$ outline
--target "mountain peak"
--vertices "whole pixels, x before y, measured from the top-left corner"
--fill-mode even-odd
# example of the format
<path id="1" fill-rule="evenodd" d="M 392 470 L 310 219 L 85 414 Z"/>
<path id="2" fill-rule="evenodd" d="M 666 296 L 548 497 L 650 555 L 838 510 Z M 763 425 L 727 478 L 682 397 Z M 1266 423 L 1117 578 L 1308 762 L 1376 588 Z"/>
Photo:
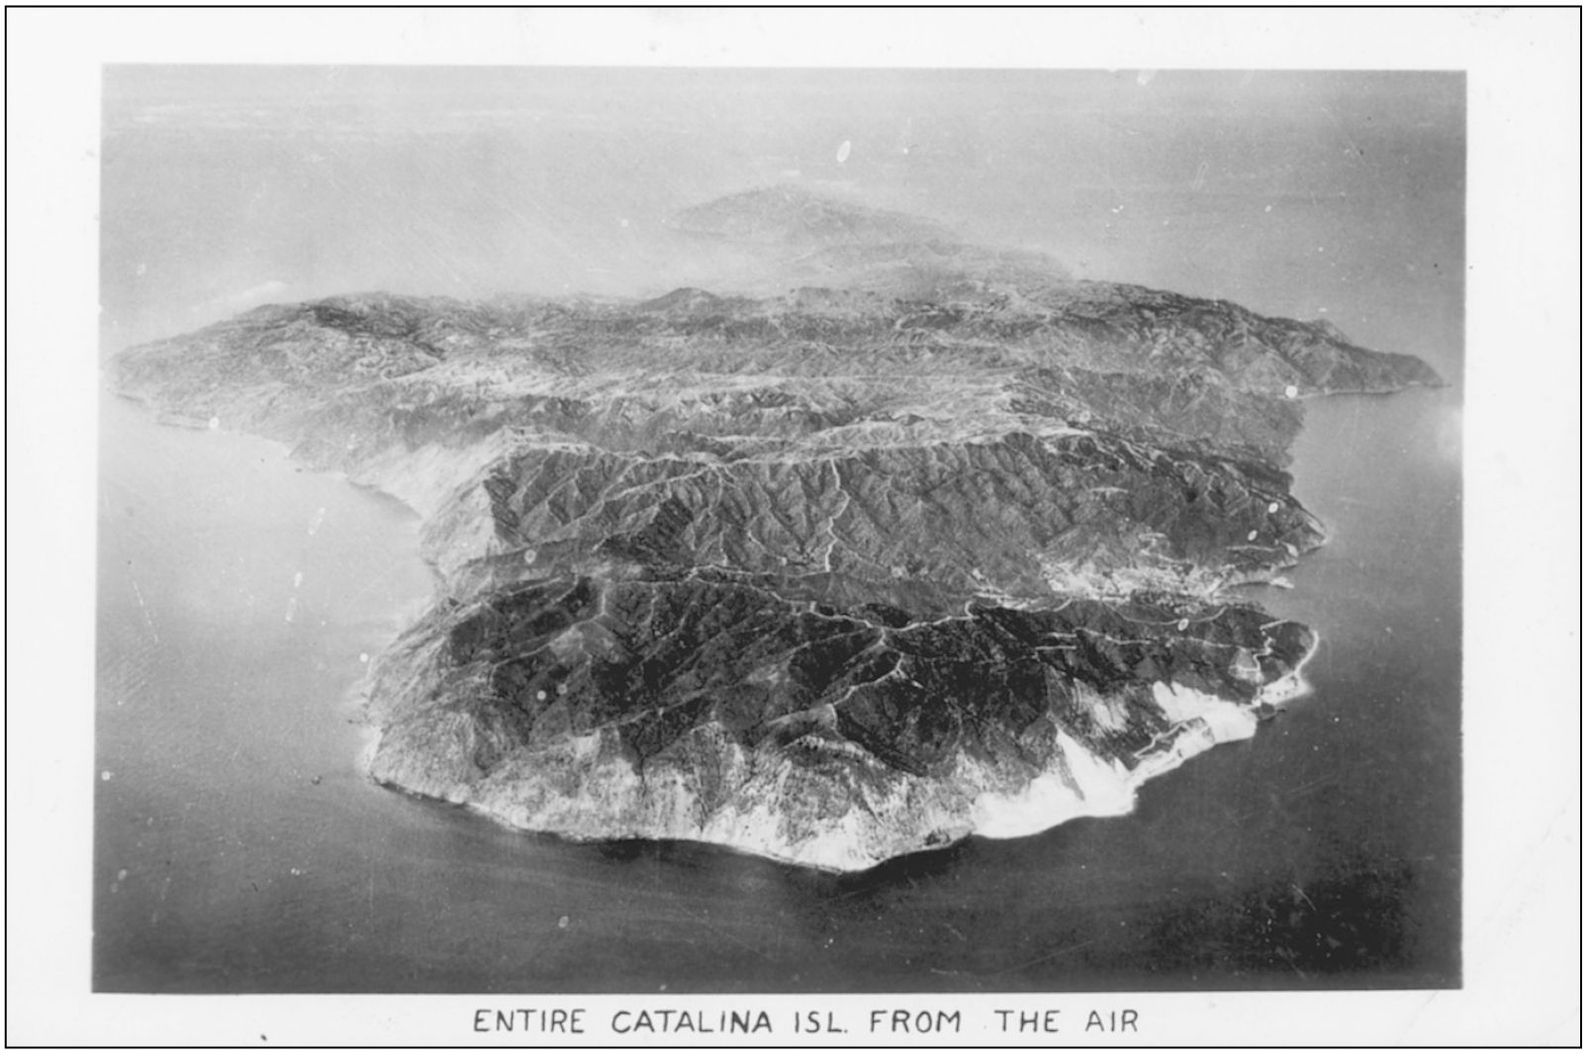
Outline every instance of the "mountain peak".
<path id="1" fill-rule="evenodd" d="M 672 218 L 672 227 L 684 233 L 755 243 L 771 243 L 803 247 L 956 240 L 953 231 L 939 224 L 910 214 L 878 208 L 788 185 L 775 185 L 732 194 L 681 211 Z"/>

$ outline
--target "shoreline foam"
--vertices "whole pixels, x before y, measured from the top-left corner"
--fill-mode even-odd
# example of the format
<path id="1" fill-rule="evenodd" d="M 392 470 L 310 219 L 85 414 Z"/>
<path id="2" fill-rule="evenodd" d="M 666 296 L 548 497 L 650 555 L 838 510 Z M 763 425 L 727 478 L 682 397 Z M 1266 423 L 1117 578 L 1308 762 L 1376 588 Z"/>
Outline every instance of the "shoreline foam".
<path id="1" fill-rule="evenodd" d="M 849 802 L 845 814 L 821 827 L 793 832 L 794 819 L 776 807 L 795 792 L 786 787 L 813 780 L 798 775 L 788 759 L 715 739 L 721 770 L 753 791 L 739 807 L 724 806 L 702 819 L 689 777 L 672 769 L 642 776 L 604 750 L 600 734 L 580 739 L 564 763 L 582 778 L 574 793 L 549 794 L 550 788 L 565 788 L 570 772 L 500 782 L 485 798 L 467 784 L 405 781 L 391 766 L 377 763 L 381 732 L 371 747 L 370 777 L 383 786 L 465 808 L 512 829 L 586 843 L 622 840 L 691 841 L 790 865 L 832 873 L 856 873 L 906 855 L 947 847 L 972 836 L 1004 841 L 1038 835 L 1077 819 L 1121 817 L 1136 811 L 1138 788 L 1223 743 L 1248 740 L 1258 732 L 1261 706 L 1280 704 L 1310 693 L 1302 672 L 1321 640 L 1315 633 L 1307 656 L 1284 675 L 1258 688 L 1252 700 L 1242 704 L 1181 686 L 1157 683 L 1154 694 L 1175 725 L 1131 766 L 1095 754 L 1058 729 L 1055 750 L 1045 768 L 1018 784 L 961 754 L 946 778 L 896 777 L 884 797 Z"/>

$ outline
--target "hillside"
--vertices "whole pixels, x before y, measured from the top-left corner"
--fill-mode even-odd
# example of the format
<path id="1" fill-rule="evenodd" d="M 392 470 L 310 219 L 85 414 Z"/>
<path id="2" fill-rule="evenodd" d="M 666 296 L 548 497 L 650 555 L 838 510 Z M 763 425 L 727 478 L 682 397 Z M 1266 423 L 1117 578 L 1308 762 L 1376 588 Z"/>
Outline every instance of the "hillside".
<path id="1" fill-rule="evenodd" d="M 370 709 L 383 730 L 372 773 L 390 785 L 483 808 L 512 824 L 582 838 L 642 837 L 704 839 L 827 869 L 855 869 L 971 833 L 1024 834 L 1078 815 L 1128 811 L 1137 785 L 1205 747 L 1242 736 L 1294 688 L 1315 636 L 1227 596 L 1232 584 L 1269 580 L 1325 541 L 1321 525 L 1291 497 L 1286 452 L 1302 421 L 1302 397 L 1442 384 L 1421 360 L 1360 348 L 1328 325 L 1264 317 L 1229 303 L 1072 278 L 1043 258 L 965 244 L 927 220 L 766 190 L 685 211 L 677 226 L 686 237 L 728 240 L 793 281 L 766 296 L 685 288 L 635 300 L 502 298 L 481 302 L 371 294 L 265 307 L 198 332 L 126 351 L 113 365 L 118 388 L 165 414 L 284 440 L 301 460 L 397 495 L 425 517 L 424 545 L 442 580 L 437 603 L 382 659 Z"/>

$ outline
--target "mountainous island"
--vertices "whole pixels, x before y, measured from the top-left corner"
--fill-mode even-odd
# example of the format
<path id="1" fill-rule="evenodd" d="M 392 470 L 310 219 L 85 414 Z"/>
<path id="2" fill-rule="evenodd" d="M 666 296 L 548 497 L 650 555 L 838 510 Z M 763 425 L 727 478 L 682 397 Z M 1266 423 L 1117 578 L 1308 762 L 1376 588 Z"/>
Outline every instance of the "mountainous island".
<path id="1" fill-rule="evenodd" d="M 482 810 L 512 826 L 580 839 L 684 838 L 820 868 L 847 872 L 975 834 L 1016 837 L 1080 816 L 1129 812 L 1138 785 L 1212 745 L 1253 735 L 1257 720 L 1299 690 L 1315 635 L 1232 596 L 1233 585 L 1272 581 L 1325 539 L 1321 524 L 1291 496 L 1286 453 L 1302 422 L 1301 397 L 1443 384 L 1421 360 L 1359 348 L 1329 325 L 1265 317 L 1228 303 L 1073 277 L 1047 256 L 971 246 L 937 223 L 777 187 L 733 196 L 682 212 L 669 227 L 682 253 L 734 261 L 735 283 L 641 299 L 499 297 L 481 302 L 372 293 L 260 308 L 191 334 L 126 350 L 112 362 L 115 388 L 162 415 L 280 439 L 302 463 L 393 494 L 422 515 L 424 552 L 439 578 L 435 603 L 379 659 L 368 695 L 380 736 L 368 766 L 379 783 Z"/>

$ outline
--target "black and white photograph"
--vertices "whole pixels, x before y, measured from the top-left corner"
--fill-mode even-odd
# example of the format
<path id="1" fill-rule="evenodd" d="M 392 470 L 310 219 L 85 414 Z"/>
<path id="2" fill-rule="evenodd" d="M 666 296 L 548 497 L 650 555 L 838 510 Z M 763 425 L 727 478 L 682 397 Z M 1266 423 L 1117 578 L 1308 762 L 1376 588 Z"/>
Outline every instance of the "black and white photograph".
<path id="1" fill-rule="evenodd" d="M 1572 281 L 1558 348 L 1499 347 L 1516 323 L 1477 329 L 1492 261 L 1473 232 L 1544 197 L 1478 209 L 1497 77 L 1444 62 L 1241 62 L 1222 46 L 1174 65 L 1135 62 L 1133 46 L 982 62 L 757 58 L 779 27 L 834 30 L 843 12 L 623 12 L 336 13 L 339 27 L 394 21 L 404 41 L 517 26 L 533 56 L 338 57 L 337 45 L 237 59 L 239 42 L 93 61 L 89 280 L 72 342 L 11 346 L 8 362 L 73 359 L 65 399 L 13 384 L 8 407 L 61 398 L 85 410 L 81 569 L 74 682 L 13 694 L 8 712 L 8 894 L 43 851 L 10 848 L 31 797 L 11 777 L 69 769 L 80 854 L 46 870 L 72 876 L 69 988 L 144 1025 L 30 1023 L 37 1042 L 740 1045 L 1578 1042 L 1579 715 L 1577 586 L 1578 462 L 1570 446 L 1525 469 L 1484 380 L 1556 370 L 1527 434 L 1574 446 L 1579 406 Z M 1527 906 L 1541 943 L 1534 1013 L 1425 1017 L 1495 988 Z M 1541 479 L 1555 527 L 1499 541 L 1496 494 Z M 401 1039 L 389 1023 L 314 1027 L 335 996 L 432 1022 Z M 987 15 L 987 29 L 1059 35 L 1128 13 Z M 206 997 L 250 1013 L 204 1029 L 149 1012 Z M 30 672 L 50 665 L 11 633 L 38 571 L 7 592 L 9 655 Z M 1497 13 L 1524 39 L 1580 24 L 1576 12 Z M 1576 130 L 1560 128 L 1565 170 L 1543 177 L 1575 209 Z M 8 424 L 8 468 L 51 458 Z M 1489 34 L 1447 11 L 1433 23 L 1473 49 Z M 712 58 L 667 44 L 699 33 L 728 41 Z M 575 18 L 612 54 L 558 43 Z M 27 497 L 8 503 L 8 570 L 31 564 L 9 543 Z M 31 955 L 8 939 L 8 994 Z M 1561 243 L 1580 227 L 1577 211 L 1542 224 Z M 934 14 L 869 11 L 875 29 Z M 39 710 L 76 718 L 52 736 Z"/>

